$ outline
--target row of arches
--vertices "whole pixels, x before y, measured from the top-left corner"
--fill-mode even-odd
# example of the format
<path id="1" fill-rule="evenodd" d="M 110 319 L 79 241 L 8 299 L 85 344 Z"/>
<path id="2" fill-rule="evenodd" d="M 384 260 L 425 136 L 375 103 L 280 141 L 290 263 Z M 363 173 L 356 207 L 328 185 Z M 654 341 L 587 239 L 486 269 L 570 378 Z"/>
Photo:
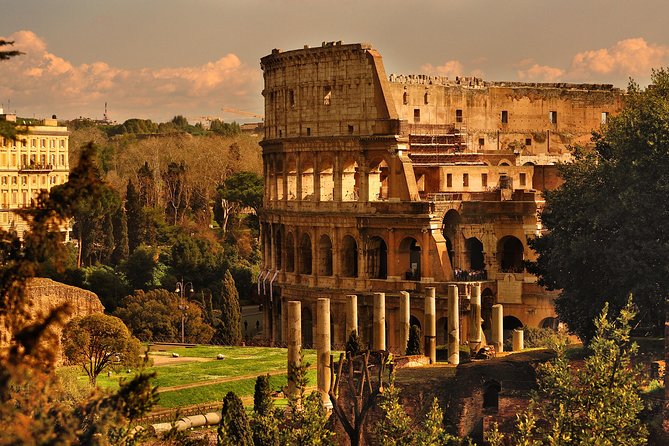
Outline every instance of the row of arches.
<path id="1" fill-rule="evenodd" d="M 359 157 L 351 155 L 340 158 L 340 154 L 302 152 L 297 154 L 265 156 L 265 167 L 266 201 L 338 201 L 349 202 L 386 200 L 389 195 L 389 164 L 382 155 L 364 163 Z"/>

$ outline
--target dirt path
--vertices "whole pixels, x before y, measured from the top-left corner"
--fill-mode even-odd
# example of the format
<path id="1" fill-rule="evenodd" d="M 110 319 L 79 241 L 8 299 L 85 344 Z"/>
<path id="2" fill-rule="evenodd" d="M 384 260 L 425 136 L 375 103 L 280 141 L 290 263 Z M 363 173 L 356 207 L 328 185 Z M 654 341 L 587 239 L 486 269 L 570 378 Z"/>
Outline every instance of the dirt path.
<path id="1" fill-rule="evenodd" d="M 251 374 L 249 375 L 243 375 L 232 377 L 227 377 L 204 381 L 185 384 L 181 385 L 165 387 L 159 387 L 158 393 L 187 389 L 191 388 L 207 386 L 222 383 L 236 381 L 244 379 L 251 379 L 256 378 L 259 374 Z M 263 374 L 268 374 L 272 376 L 286 374 L 286 370 L 277 370 L 275 371 L 271 371 Z M 313 366 L 308 369 L 317 369 Z"/>

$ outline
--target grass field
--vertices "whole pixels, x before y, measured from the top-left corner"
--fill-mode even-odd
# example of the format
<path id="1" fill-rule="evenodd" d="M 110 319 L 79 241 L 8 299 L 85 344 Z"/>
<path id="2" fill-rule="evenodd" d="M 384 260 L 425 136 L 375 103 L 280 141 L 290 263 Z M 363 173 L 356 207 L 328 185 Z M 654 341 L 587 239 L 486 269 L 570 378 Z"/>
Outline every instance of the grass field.
<path id="1" fill-rule="evenodd" d="M 287 349 L 281 348 L 197 346 L 189 348 L 185 347 L 158 347 L 165 351 L 150 351 L 149 357 L 154 359 L 155 364 L 146 370 L 156 372 L 157 376 L 154 381 L 160 393 L 159 408 L 172 408 L 221 401 L 226 392 L 233 391 L 240 397 L 253 397 L 256 376 L 268 373 L 272 374 L 270 381 L 272 389 L 278 389 L 286 384 Z M 105 374 L 98 376 L 98 386 L 110 389 L 118 388 L 119 380 L 131 378 L 136 372 L 121 371 L 109 377 Z M 316 359 L 315 350 L 304 350 L 305 361 L 315 367 Z M 309 386 L 315 386 L 316 382 L 315 370 L 308 370 Z M 77 378 L 79 384 L 85 386 L 88 378 L 81 373 Z M 218 353 L 225 355 L 225 360 L 216 360 Z M 179 358 L 172 358 L 172 353 L 179 353 Z M 162 361 L 168 363 L 161 366 Z"/>

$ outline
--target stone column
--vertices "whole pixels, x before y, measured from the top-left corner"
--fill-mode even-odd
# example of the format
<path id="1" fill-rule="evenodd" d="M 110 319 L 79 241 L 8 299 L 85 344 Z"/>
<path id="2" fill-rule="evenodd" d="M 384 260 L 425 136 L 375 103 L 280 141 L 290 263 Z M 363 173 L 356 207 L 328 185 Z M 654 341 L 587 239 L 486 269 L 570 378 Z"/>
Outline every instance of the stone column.
<path id="1" fill-rule="evenodd" d="M 398 275 L 397 271 L 397 253 L 395 249 L 395 232 L 394 228 L 388 228 L 388 240 L 386 256 L 387 256 L 387 278 L 390 280 L 399 280 L 401 272 Z"/>
<path id="2" fill-rule="evenodd" d="M 385 293 L 374 293 L 373 331 L 373 343 L 372 350 L 386 350 L 385 327 Z"/>
<path id="3" fill-rule="evenodd" d="M 361 165 L 358 168 L 359 187 L 359 191 L 358 202 L 369 202 L 369 186 L 368 181 L 369 169 L 367 166 Z M 363 159 L 363 163 L 367 161 Z"/>
<path id="4" fill-rule="evenodd" d="M 331 375 L 330 372 L 331 335 L 330 330 L 330 299 L 326 298 L 319 298 L 317 302 L 317 322 L 316 339 L 317 361 L 317 385 L 318 389 L 321 394 L 324 403 L 329 402 L 328 392 L 330 388 Z"/>
<path id="5" fill-rule="evenodd" d="M 460 341 L 459 324 L 459 294 L 457 285 L 449 285 L 448 290 L 448 359 L 450 364 L 459 364 L 459 345 Z"/>
<path id="6" fill-rule="evenodd" d="M 421 277 L 421 280 L 428 279 L 432 280 L 432 272 L 430 266 L 430 242 L 432 238 L 430 226 L 427 227 L 422 229 L 421 254 L 421 269 L 420 273 Z"/>
<path id="7" fill-rule="evenodd" d="M 503 352 L 503 306 L 500 304 L 495 304 L 492 308 L 492 342 L 494 346 L 497 353 Z"/>
<path id="8" fill-rule="evenodd" d="M 346 326 L 345 341 L 347 341 L 352 331 L 356 331 L 359 336 L 358 329 L 358 316 L 357 299 L 357 295 L 346 295 Z"/>
<path id="9" fill-rule="evenodd" d="M 476 352 L 481 348 L 482 339 L 481 332 L 481 284 L 477 283 L 473 285 L 473 292 L 471 295 L 469 321 L 469 346 L 471 351 Z"/>
<path id="10" fill-rule="evenodd" d="M 342 169 L 340 156 L 339 152 L 335 152 L 335 155 L 333 165 L 333 174 L 334 192 L 333 197 L 334 201 L 338 203 L 342 201 Z"/>
<path id="11" fill-rule="evenodd" d="M 400 351 L 406 353 L 406 349 L 409 337 L 410 329 L 410 292 L 402 291 L 400 292 L 399 315 L 399 322 L 398 326 L 399 332 L 399 344 Z"/>
<path id="12" fill-rule="evenodd" d="M 288 357 L 288 376 L 290 376 L 290 372 L 291 366 L 298 367 L 301 365 L 301 341 L 302 337 L 301 328 L 301 301 L 289 301 L 287 304 L 287 335 Z M 290 378 L 288 381 L 288 393 L 295 395 L 296 391 L 296 385 Z"/>
<path id="13" fill-rule="evenodd" d="M 300 153 L 298 152 L 296 155 L 296 175 L 295 180 L 296 200 L 301 202 L 302 198 L 302 170 Z"/>
<path id="14" fill-rule="evenodd" d="M 434 287 L 428 287 L 424 289 L 426 293 L 424 303 L 424 317 L 425 329 L 424 333 L 425 343 L 425 355 L 430 358 L 430 363 L 432 364 L 436 363 L 436 295 Z"/>
<path id="15" fill-rule="evenodd" d="M 518 329 L 518 328 L 513 330 L 512 345 L 512 350 L 515 351 L 522 351 L 524 348 L 524 331 L 522 328 Z"/>

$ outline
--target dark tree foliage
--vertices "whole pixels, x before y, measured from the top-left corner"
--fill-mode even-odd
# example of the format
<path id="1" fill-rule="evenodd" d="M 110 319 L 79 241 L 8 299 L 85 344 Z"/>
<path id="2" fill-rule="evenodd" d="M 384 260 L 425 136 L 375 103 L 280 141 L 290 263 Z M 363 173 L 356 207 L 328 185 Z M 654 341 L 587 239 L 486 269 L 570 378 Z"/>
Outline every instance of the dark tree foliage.
<path id="1" fill-rule="evenodd" d="M 98 264 L 78 271 L 83 271 L 85 275 L 84 281 L 76 285 L 96 293 L 100 299 L 104 307 L 106 312 L 111 313 L 120 305 L 122 299 L 132 291 L 130 288 L 124 275 L 113 268 L 105 265 Z"/>
<path id="2" fill-rule="evenodd" d="M 127 218 L 128 238 L 128 243 L 129 253 L 134 252 L 137 247 L 146 242 L 146 216 L 142 205 L 140 201 L 140 197 L 134 185 L 130 179 L 127 184 L 126 193 L 125 209 Z"/>
<path id="3" fill-rule="evenodd" d="M 235 136 L 241 133 L 241 129 L 239 125 L 235 122 L 229 123 L 223 122 L 218 119 L 213 119 L 210 124 L 210 131 L 219 135 L 224 136 Z"/>
<path id="4" fill-rule="evenodd" d="M 412 325 L 410 329 L 409 336 L 406 349 L 406 355 L 418 355 L 422 354 L 421 332 L 421 328 L 416 325 Z"/>
<path id="5" fill-rule="evenodd" d="M 362 340 L 359 336 L 357 330 L 352 330 L 347 340 L 345 348 L 346 352 L 351 354 L 351 356 L 356 356 L 363 352 L 366 349 Z"/>
<path id="6" fill-rule="evenodd" d="M 160 284 L 161 266 L 159 262 L 158 249 L 142 245 L 133 252 L 123 266 L 122 269 L 125 274 L 131 288 L 137 290 L 147 290 L 155 287 Z"/>
<path id="7" fill-rule="evenodd" d="M 184 163 L 170 162 L 165 170 L 162 174 L 166 207 L 165 212 L 166 217 L 171 224 L 176 225 L 183 219 L 185 211 L 188 206 L 189 196 L 190 192 L 189 188 L 189 184 L 186 178 L 186 167 Z"/>
<path id="8" fill-rule="evenodd" d="M 218 247 L 208 239 L 184 234 L 179 234 L 173 244 L 171 250 L 171 259 L 170 264 L 173 276 L 181 278 L 184 277 L 187 281 L 191 281 L 197 290 L 209 290 L 218 294 L 221 289 L 221 282 L 220 277 L 223 276 L 223 258 L 222 253 Z"/>
<path id="9" fill-rule="evenodd" d="M 538 252 L 538 261 L 529 265 L 529 270 L 540 276 L 540 283 L 548 288 L 562 290 L 555 303 L 559 318 L 568 324 L 570 330 L 586 341 L 594 335 L 594 321 L 607 299 L 614 314 L 624 306 L 628 293 L 633 293 L 638 307 L 641 326 L 660 328 L 665 320 L 662 306 L 669 293 L 669 227 L 666 223 L 669 219 L 669 120 L 669 72 L 665 69 L 653 72 L 651 87 L 643 90 L 633 83 L 629 86 L 624 109 L 619 116 L 611 118 L 603 133 L 594 135 L 595 151 L 575 150 L 575 163 L 562 165 L 560 171 L 565 183 L 557 190 L 546 193 L 546 206 L 540 218 L 548 234 L 530 241 L 530 246 Z"/>
<path id="10" fill-rule="evenodd" d="M 120 205 L 112 219 L 113 233 L 115 246 L 110 259 L 111 264 L 118 265 L 127 260 L 129 255 L 129 249 L 128 226 L 125 208 Z"/>
<path id="11" fill-rule="evenodd" d="M 143 166 L 137 170 L 139 200 L 142 207 L 152 207 L 156 205 L 157 197 L 155 178 L 154 173 L 146 161 Z"/>
<path id="12" fill-rule="evenodd" d="M 231 202 L 238 203 L 242 209 L 246 207 L 253 209 L 257 213 L 262 205 L 263 191 L 263 180 L 261 176 L 252 172 L 238 172 L 229 176 L 221 187 L 219 187 L 219 192 L 222 198 Z"/>
<path id="13" fill-rule="evenodd" d="M 234 392 L 228 392 L 224 398 L 223 403 L 221 418 L 218 429 L 218 436 L 219 444 L 234 446 L 253 446 L 253 441 L 247 416 L 241 400 Z"/>
<path id="14" fill-rule="evenodd" d="M 229 270 L 225 272 L 220 300 L 221 322 L 217 330 L 216 336 L 216 340 L 222 344 L 227 345 L 238 345 L 242 338 L 241 327 L 241 313 L 238 294 L 234 280 Z"/>
<path id="15" fill-rule="evenodd" d="M 257 377 L 254 390 L 254 412 L 259 415 L 264 416 L 269 415 L 272 411 L 274 406 L 271 395 L 272 391 L 270 385 L 270 374 L 265 375 L 261 375 Z"/>

